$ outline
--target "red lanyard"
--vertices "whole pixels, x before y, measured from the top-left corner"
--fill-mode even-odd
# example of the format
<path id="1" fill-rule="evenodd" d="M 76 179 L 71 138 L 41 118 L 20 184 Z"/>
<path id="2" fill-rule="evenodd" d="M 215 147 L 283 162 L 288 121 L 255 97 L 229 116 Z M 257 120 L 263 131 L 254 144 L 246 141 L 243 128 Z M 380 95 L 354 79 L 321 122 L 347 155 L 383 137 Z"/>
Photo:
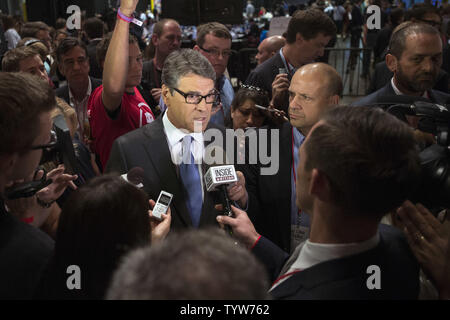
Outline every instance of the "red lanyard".
<path id="1" fill-rule="evenodd" d="M 292 146 L 291 150 L 292 154 L 292 169 L 294 180 L 294 185 L 296 189 L 296 171 L 295 166 L 294 149 L 294 128 L 292 128 Z M 299 207 L 298 209 L 298 215 L 302 214 L 301 213 L 301 209 Z"/>
<path id="2" fill-rule="evenodd" d="M 285 60 L 288 74 L 291 76 L 292 76 L 292 72 L 295 70 L 292 68 L 291 67 L 291 66 L 289 62 L 287 57 L 285 57 Z"/>
<path id="3" fill-rule="evenodd" d="M 291 150 L 292 154 L 292 169 L 294 178 L 294 182 L 296 186 L 296 171 L 295 166 L 294 149 L 294 137 L 293 130 L 294 130 L 292 127 L 292 146 Z"/>
<path id="4" fill-rule="evenodd" d="M 285 274 L 277 278 L 272 285 L 272 287 L 276 284 L 283 279 L 291 276 L 292 275 L 301 271 L 301 269 L 297 269 L 293 271 Z"/>

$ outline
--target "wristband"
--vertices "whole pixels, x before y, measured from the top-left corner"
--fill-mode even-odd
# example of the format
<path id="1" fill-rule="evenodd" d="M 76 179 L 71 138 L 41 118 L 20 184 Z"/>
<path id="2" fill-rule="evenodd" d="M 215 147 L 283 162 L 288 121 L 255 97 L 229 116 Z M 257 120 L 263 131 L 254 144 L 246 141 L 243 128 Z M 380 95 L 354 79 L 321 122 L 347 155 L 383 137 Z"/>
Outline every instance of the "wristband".
<path id="1" fill-rule="evenodd" d="M 118 10 L 117 17 L 122 20 L 127 22 L 130 23 L 133 21 L 133 17 L 129 17 L 125 15 L 121 12 L 120 7 Z"/>
<path id="2" fill-rule="evenodd" d="M 117 17 L 121 20 L 126 21 L 128 23 L 132 23 L 142 28 L 143 22 L 133 17 L 129 17 L 123 14 L 120 10 L 120 8 L 119 7 Z"/>

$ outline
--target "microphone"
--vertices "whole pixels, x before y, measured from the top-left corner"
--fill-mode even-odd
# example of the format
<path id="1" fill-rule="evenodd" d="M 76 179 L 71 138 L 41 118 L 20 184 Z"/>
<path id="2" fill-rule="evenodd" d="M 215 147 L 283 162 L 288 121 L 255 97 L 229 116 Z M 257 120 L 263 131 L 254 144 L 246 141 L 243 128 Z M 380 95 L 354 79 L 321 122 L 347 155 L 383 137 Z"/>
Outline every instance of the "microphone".
<path id="1" fill-rule="evenodd" d="M 227 185 L 234 182 L 238 181 L 234 165 L 223 165 L 219 166 L 210 167 L 207 171 L 204 177 L 206 189 L 208 192 L 215 191 L 219 190 L 221 192 L 222 202 L 224 209 L 223 215 L 226 215 L 233 218 L 233 213 L 231 207 L 231 202 L 228 197 L 227 190 Z M 229 234 L 232 235 L 232 231 L 230 225 L 224 225 Z"/>
<path id="2" fill-rule="evenodd" d="M 132 167 L 134 168 L 130 169 L 128 173 L 124 174 L 121 175 L 122 179 L 138 188 L 142 188 L 144 186 L 143 183 L 144 170 L 140 167 Z"/>

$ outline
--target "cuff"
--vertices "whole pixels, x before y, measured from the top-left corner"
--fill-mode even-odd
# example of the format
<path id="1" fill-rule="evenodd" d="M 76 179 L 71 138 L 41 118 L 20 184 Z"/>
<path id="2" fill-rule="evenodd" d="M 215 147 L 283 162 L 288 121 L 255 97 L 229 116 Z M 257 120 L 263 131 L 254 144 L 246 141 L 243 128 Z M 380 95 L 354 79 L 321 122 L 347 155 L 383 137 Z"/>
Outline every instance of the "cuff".
<path id="1" fill-rule="evenodd" d="M 250 251 L 253 250 L 253 249 L 257 244 L 260 240 L 261 239 L 261 235 L 259 235 L 259 236 L 255 242 L 250 249 Z"/>

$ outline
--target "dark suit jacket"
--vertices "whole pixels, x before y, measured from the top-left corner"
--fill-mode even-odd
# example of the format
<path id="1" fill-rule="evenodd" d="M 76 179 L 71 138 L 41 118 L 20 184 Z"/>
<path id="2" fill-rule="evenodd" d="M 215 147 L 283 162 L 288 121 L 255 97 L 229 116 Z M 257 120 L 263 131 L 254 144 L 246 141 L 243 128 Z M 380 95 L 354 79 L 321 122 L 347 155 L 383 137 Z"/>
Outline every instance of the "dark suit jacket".
<path id="1" fill-rule="evenodd" d="M 89 75 L 94 78 L 101 79 L 103 74 L 103 69 L 102 69 L 97 61 L 96 54 L 96 50 L 97 44 L 102 40 L 100 39 L 92 39 L 87 46 L 87 50 L 89 58 L 90 70 Z"/>
<path id="2" fill-rule="evenodd" d="M 272 83 L 278 73 L 280 68 L 286 68 L 283 62 L 279 52 L 276 53 L 276 54 L 261 64 L 256 67 L 249 75 L 245 82 L 246 84 L 258 87 L 266 90 L 269 95 L 270 100 L 272 97 Z M 287 112 L 289 102 L 288 99 L 288 95 L 286 95 L 286 99 L 282 106 L 276 106 Z"/>
<path id="3" fill-rule="evenodd" d="M 279 129 L 279 141 L 276 141 L 276 145 L 279 146 L 279 167 L 278 172 L 274 175 L 261 175 L 259 170 L 267 165 L 261 165 L 261 161 L 258 156 L 258 164 L 250 164 L 241 168 L 246 180 L 246 186 L 249 198 L 248 214 L 258 232 L 273 242 L 287 252 L 290 252 L 291 216 L 291 177 L 292 155 L 292 126 L 287 122 L 280 127 L 274 129 Z M 267 142 L 268 154 L 273 154 L 273 145 Z M 270 140 L 270 132 L 268 136 Z"/>
<path id="4" fill-rule="evenodd" d="M 301 271 L 291 276 L 270 292 L 274 299 L 417 299 L 419 292 L 419 268 L 417 262 L 411 252 L 404 236 L 400 231 L 393 227 L 380 224 L 379 230 L 380 236 L 380 243 L 375 248 L 355 255 L 323 262 Z M 253 249 L 253 253 L 263 262 L 273 280 L 277 278 L 287 259 L 287 255 L 268 240 L 262 237 Z M 367 281 L 374 271 L 368 273 L 367 268 L 372 265 L 377 265 L 380 269 L 381 289 L 368 290 Z"/>
<path id="5" fill-rule="evenodd" d="M 384 86 L 384 87 L 369 95 L 351 104 L 353 106 L 371 106 L 382 102 L 386 102 L 386 97 L 392 96 L 395 97 L 396 95 L 390 81 Z M 450 95 L 436 90 L 430 90 L 429 93 L 431 98 L 431 102 L 443 104 L 450 104 Z M 424 98 L 422 98 L 417 100 L 428 100 Z"/>
<path id="6" fill-rule="evenodd" d="M 184 192 L 182 183 L 177 173 L 177 169 L 172 161 L 163 126 L 162 117 L 160 117 L 151 123 L 117 138 L 113 144 L 109 160 L 106 167 L 106 172 L 115 172 L 123 174 L 135 167 L 140 167 L 144 170 L 143 185 L 143 190 L 148 194 L 150 199 L 157 200 L 161 190 L 174 194 L 170 207 L 172 216 L 171 230 L 178 230 L 192 227 L 192 222 L 186 206 L 186 196 Z M 199 227 L 212 226 L 210 225 L 218 226 L 215 219 L 219 212 L 214 209 L 214 204 L 221 203 L 218 192 L 208 192 L 204 188 L 204 201 Z M 224 131 L 211 123 L 207 128 L 214 128 Z M 203 173 L 207 171 L 207 166 L 203 164 Z"/>
<path id="7" fill-rule="evenodd" d="M 393 74 L 388 68 L 384 61 L 377 64 L 375 68 L 374 74 L 371 80 L 369 88 L 367 90 L 367 94 L 370 94 L 380 89 L 386 85 L 390 81 L 393 76 Z M 449 84 L 450 78 L 448 73 L 442 69 L 439 72 L 437 81 L 433 88 L 435 90 L 441 91 L 445 93 L 449 93 Z"/>
<path id="8" fill-rule="evenodd" d="M 69 88 L 67 84 L 55 90 L 55 95 L 63 99 L 70 105 Z M 102 80 L 91 77 L 90 76 L 92 88 L 92 92 L 99 86 L 102 84 Z"/>

